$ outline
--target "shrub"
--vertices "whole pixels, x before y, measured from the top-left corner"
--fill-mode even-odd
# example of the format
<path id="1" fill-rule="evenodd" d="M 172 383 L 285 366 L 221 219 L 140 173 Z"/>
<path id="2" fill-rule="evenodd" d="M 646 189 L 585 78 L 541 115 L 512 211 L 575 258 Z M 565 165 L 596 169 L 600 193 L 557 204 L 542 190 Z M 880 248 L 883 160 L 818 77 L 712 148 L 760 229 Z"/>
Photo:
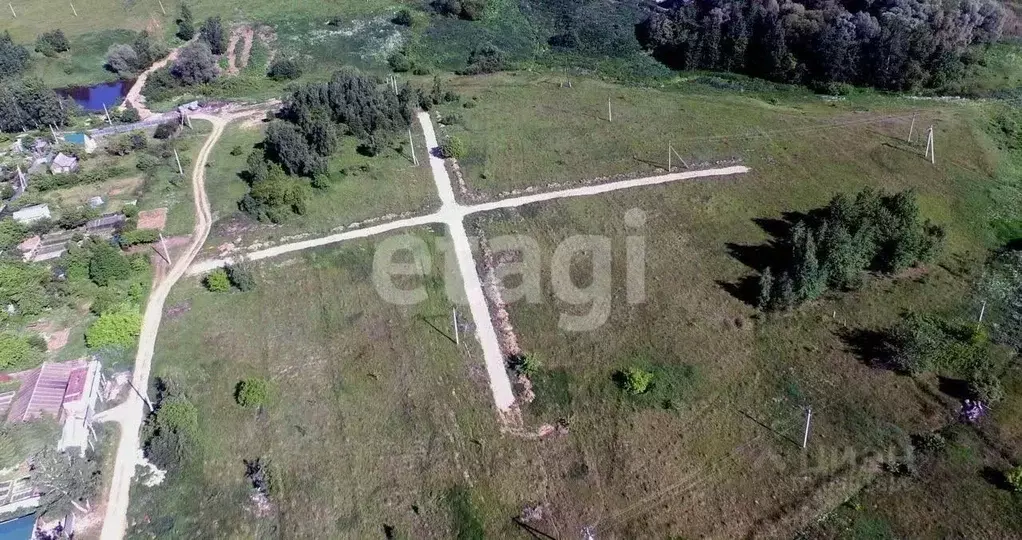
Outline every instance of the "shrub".
<path id="1" fill-rule="evenodd" d="M 471 52 L 468 61 L 468 66 L 459 73 L 466 75 L 471 75 L 493 73 L 504 70 L 506 67 L 507 59 L 505 53 L 493 45 L 488 45 L 475 49 Z"/>
<path id="2" fill-rule="evenodd" d="M 250 268 L 246 265 L 242 263 L 226 266 L 226 272 L 231 284 L 241 291 L 248 291 L 254 289 L 256 285 L 254 276 Z"/>
<path id="3" fill-rule="evenodd" d="M 520 354 L 511 357 L 508 361 L 508 367 L 517 374 L 531 377 L 537 374 L 543 365 L 535 354 Z"/>
<path id="4" fill-rule="evenodd" d="M 999 378 L 989 365 L 983 365 L 973 370 L 972 374 L 969 376 L 968 385 L 969 392 L 975 399 L 987 404 L 998 402 L 1004 399 L 1006 395 Z"/>
<path id="5" fill-rule="evenodd" d="M 133 123 L 140 122 L 141 118 L 138 110 L 132 107 L 127 107 L 122 111 L 121 111 L 118 117 L 118 120 L 123 123 Z"/>
<path id="6" fill-rule="evenodd" d="M 243 154 L 244 152 L 243 148 L 239 145 L 235 145 L 230 152 L 230 155 L 235 156 L 239 156 Z"/>
<path id="7" fill-rule="evenodd" d="M 183 48 L 171 68 L 170 73 L 179 83 L 188 86 L 207 83 L 215 79 L 218 73 L 217 62 L 209 46 L 204 42 L 195 42 Z"/>
<path id="8" fill-rule="evenodd" d="M 455 136 L 447 136 L 439 148 L 439 151 L 442 158 L 447 159 L 459 159 L 463 158 L 466 152 L 465 146 L 461 139 Z"/>
<path id="9" fill-rule="evenodd" d="M 131 272 L 130 264 L 125 256 L 117 249 L 109 244 L 102 242 L 98 242 L 92 245 L 88 269 L 89 278 L 99 286 L 105 286 L 113 282 L 127 278 Z"/>
<path id="10" fill-rule="evenodd" d="M 31 367 L 41 361 L 42 357 L 40 351 L 31 344 L 28 339 L 19 335 L 5 332 L 0 334 L 0 369 L 7 370 L 14 370 Z"/>
<path id="11" fill-rule="evenodd" d="M 27 341 L 32 347 L 41 352 L 47 352 L 48 348 L 47 342 L 45 338 L 40 334 L 32 334 L 27 337 Z"/>
<path id="12" fill-rule="evenodd" d="M 176 134 L 180 127 L 177 122 L 171 121 L 158 125 L 154 132 L 154 138 L 163 140 L 168 139 Z"/>
<path id="13" fill-rule="evenodd" d="M 229 290 L 232 285 L 226 272 L 223 268 L 219 268 L 209 273 L 204 279 L 204 283 L 207 289 L 212 292 L 225 292 Z"/>
<path id="14" fill-rule="evenodd" d="M 266 404 L 269 398 L 269 382 L 262 378 L 254 377 L 242 380 L 236 385 L 235 394 L 235 399 L 238 404 L 244 407 L 260 407 Z"/>
<path id="15" fill-rule="evenodd" d="M 292 80 L 299 78 L 302 74 L 302 70 L 299 64 L 294 59 L 276 59 L 271 65 L 268 70 L 267 75 L 270 79 L 277 81 Z"/>
<path id="16" fill-rule="evenodd" d="M 129 76 L 135 73 L 139 62 L 139 58 L 137 53 L 131 45 L 123 44 L 114 44 L 109 47 L 106 56 L 106 68 L 112 71 L 123 77 Z"/>
<path id="17" fill-rule="evenodd" d="M 400 73 L 409 71 L 412 67 L 410 62 L 406 55 L 401 52 L 395 52 L 388 57 L 388 63 L 393 71 Z"/>
<path id="18" fill-rule="evenodd" d="M 162 401 L 156 413 L 156 425 L 162 431 L 170 431 L 182 434 L 192 434 L 198 429 L 198 410 L 184 395 L 174 395 Z"/>
<path id="19" fill-rule="evenodd" d="M 654 377 L 653 373 L 634 366 L 630 366 L 619 373 L 620 383 L 623 390 L 629 394 L 634 395 L 638 395 L 647 392 L 652 384 Z"/>
<path id="20" fill-rule="evenodd" d="M 118 240 L 122 248 L 130 247 L 135 245 L 153 243 L 158 239 L 158 231 L 153 229 L 133 229 L 135 230 L 125 231 L 120 234 Z"/>
<path id="21" fill-rule="evenodd" d="M 85 340 L 88 347 L 92 349 L 107 347 L 130 347 L 134 345 L 140 333 L 142 317 L 139 311 L 128 306 L 124 306 L 117 310 L 105 313 L 98 318 L 87 330 L 85 334 Z"/>
<path id="22" fill-rule="evenodd" d="M 1022 466 L 1018 466 L 1010 469 L 1004 474 L 1006 480 L 1015 492 L 1022 492 Z"/>
<path id="23" fill-rule="evenodd" d="M 53 31 L 44 33 L 37 38 L 35 48 L 36 51 L 49 57 L 55 56 L 59 53 L 68 51 L 70 46 L 68 41 L 62 30 L 58 29 Z"/>
<path id="24" fill-rule="evenodd" d="M 410 10 L 406 9 L 400 9 L 392 20 L 393 23 L 398 25 L 405 26 L 412 26 L 413 18 Z"/>

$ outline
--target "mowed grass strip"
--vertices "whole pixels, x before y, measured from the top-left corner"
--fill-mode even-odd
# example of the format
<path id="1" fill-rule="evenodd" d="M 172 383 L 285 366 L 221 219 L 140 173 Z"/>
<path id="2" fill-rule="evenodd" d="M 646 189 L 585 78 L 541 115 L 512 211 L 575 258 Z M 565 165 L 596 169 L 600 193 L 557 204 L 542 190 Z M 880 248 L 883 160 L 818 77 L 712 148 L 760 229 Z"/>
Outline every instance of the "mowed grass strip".
<path id="1" fill-rule="evenodd" d="M 398 538 L 449 537 L 481 530 L 491 537 L 509 537 L 515 527 L 509 520 L 541 487 L 541 478 L 526 465 L 535 453 L 535 444 L 501 436 L 479 351 L 465 339 L 461 350 L 448 339 L 450 314 L 442 254 L 436 249 L 445 232 L 420 230 L 411 233 L 426 242 L 434 265 L 417 258 L 433 274 L 425 278 L 395 278 L 398 288 L 424 285 L 428 300 L 414 307 L 385 304 L 370 279 L 377 239 L 307 252 L 293 259 L 269 260 L 256 267 L 257 288 L 250 292 L 208 293 L 195 281 L 178 284 L 166 306 L 179 314 L 163 320 L 152 375 L 172 379 L 199 409 L 199 435 L 192 448 L 195 457 L 157 488 L 136 487 L 132 497 L 133 535 L 196 536 L 375 537 L 391 526 Z M 272 516 L 253 518 L 243 459 L 267 458 L 281 479 Z M 264 376 L 273 386 L 271 402 L 261 412 L 236 405 L 233 395 L 238 380 Z M 415 260 L 406 251 L 396 259 L 407 264 Z M 450 287 L 461 287 L 454 275 Z"/>

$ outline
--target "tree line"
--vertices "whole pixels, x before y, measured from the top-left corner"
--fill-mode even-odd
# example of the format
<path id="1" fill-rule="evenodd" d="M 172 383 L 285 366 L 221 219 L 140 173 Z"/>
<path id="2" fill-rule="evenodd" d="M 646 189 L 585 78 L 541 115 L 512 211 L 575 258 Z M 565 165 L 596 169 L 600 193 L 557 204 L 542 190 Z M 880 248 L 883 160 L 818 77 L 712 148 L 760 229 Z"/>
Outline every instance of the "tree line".
<path id="1" fill-rule="evenodd" d="M 638 26 L 639 41 L 661 61 L 676 69 L 701 69 L 737 72 L 781 82 L 807 84 L 823 87 L 842 83 L 872 86 L 901 91 L 922 86 L 940 86 L 961 77 L 963 70 L 962 56 L 970 45 L 991 43 L 1000 37 L 1006 10 L 995 0 L 963 0 L 952 2 L 933 0 L 884 0 L 869 2 L 858 0 L 756 0 L 749 2 L 733 0 L 672 0 L 667 7 L 661 7 Z"/>

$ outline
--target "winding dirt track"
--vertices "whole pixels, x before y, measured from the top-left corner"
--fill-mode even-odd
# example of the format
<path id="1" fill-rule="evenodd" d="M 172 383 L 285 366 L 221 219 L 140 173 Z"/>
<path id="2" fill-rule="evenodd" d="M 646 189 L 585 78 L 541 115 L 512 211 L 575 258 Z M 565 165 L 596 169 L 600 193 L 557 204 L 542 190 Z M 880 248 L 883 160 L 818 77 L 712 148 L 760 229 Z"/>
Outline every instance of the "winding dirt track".
<path id="1" fill-rule="evenodd" d="M 165 278 L 157 283 L 151 292 L 144 314 L 131 384 L 136 391 L 129 394 L 128 400 L 122 406 L 131 412 L 120 416 L 121 434 L 116 453 L 105 517 L 100 538 L 104 540 L 119 540 L 125 536 L 131 479 L 134 475 L 139 450 L 139 434 L 144 414 L 144 404 L 140 393 L 147 390 L 152 358 L 166 298 L 172 287 L 185 272 L 205 242 L 212 222 L 209 204 L 204 187 L 205 165 L 212 150 L 230 119 L 206 115 L 194 115 L 194 119 L 206 120 L 212 123 L 213 129 L 200 150 L 192 171 L 192 187 L 196 210 L 196 223 L 191 242 L 184 253 L 179 256 Z"/>

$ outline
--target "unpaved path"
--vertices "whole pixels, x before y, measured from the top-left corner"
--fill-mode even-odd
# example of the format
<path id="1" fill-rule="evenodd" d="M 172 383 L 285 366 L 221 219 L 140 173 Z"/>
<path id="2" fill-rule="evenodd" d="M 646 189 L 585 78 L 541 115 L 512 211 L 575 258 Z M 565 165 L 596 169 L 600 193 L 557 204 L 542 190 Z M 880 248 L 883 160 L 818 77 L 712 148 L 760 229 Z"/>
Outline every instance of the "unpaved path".
<path id="1" fill-rule="evenodd" d="M 214 127 L 200 150 L 192 170 L 192 186 L 197 218 L 192 240 L 184 254 L 180 254 L 167 276 L 158 282 L 152 291 L 144 313 L 132 379 L 132 386 L 143 393 L 147 390 L 153 352 L 166 298 L 172 287 L 184 273 L 206 240 L 212 220 L 204 186 L 205 165 L 213 148 L 224 130 L 227 120 L 219 117 L 206 115 L 196 115 L 192 118 L 210 121 Z M 143 419 L 143 400 L 138 392 L 130 392 L 126 403 L 117 407 L 121 413 L 116 415 L 120 422 L 122 431 L 116 452 L 110 490 L 103 527 L 100 538 L 104 540 L 120 540 L 125 535 L 131 482 L 136 467 L 139 444 L 139 434 Z M 124 414 L 126 408 L 131 414 Z"/>
<path id="2" fill-rule="evenodd" d="M 135 108 L 139 113 L 141 120 L 145 120 L 153 114 L 145 105 L 145 98 L 141 94 L 148 77 L 152 73 L 162 68 L 172 61 L 176 59 L 179 54 L 181 49 L 191 43 L 191 41 L 171 50 L 167 57 L 155 63 L 140 74 L 125 97 L 123 102 L 117 109 L 122 110 L 129 106 Z"/>
<path id="3" fill-rule="evenodd" d="M 475 205 L 463 206 L 456 201 L 452 184 L 443 159 L 436 156 L 438 144 L 429 113 L 418 114 L 428 148 L 431 169 L 442 207 L 435 213 L 391 222 L 323 237 L 286 244 L 253 252 L 238 258 L 251 261 L 259 260 L 301 250 L 359 238 L 363 238 L 405 228 L 430 224 L 442 224 L 448 228 L 476 330 L 477 338 L 481 345 L 495 403 L 499 411 L 506 413 L 512 409 L 515 400 L 497 335 L 494 328 L 464 224 L 464 218 L 471 214 L 565 198 L 602 194 L 614 191 L 698 178 L 742 174 L 749 171 L 748 167 L 738 166 L 705 170 L 681 172 L 517 197 Z M 187 270 L 189 274 L 200 274 L 233 262 L 233 258 L 203 260 Z"/>

